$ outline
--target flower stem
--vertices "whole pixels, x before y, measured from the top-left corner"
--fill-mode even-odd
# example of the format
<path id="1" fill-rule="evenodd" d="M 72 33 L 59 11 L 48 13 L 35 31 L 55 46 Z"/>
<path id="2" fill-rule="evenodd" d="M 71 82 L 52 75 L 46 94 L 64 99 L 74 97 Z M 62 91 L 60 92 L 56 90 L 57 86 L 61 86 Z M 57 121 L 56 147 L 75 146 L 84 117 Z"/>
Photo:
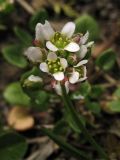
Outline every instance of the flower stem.
<path id="1" fill-rule="evenodd" d="M 82 122 L 81 118 L 80 118 L 75 109 L 66 92 L 66 90 L 64 86 L 65 85 L 61 85 L 62 93 L 62 98 L 65 105 L 65 108 L 66 112 L 71 113 L 72 120 L 76 123 L 76 124 L 82 131 L 85 137 L 97 151 L 99 154 L 101 158 L 105 158 L 102 160 L 107 160 L 109 159 L 107 155 L 103 150 L 96 142 L 93 137 L 89 134 L 88 130 L 87 130 Z"/>

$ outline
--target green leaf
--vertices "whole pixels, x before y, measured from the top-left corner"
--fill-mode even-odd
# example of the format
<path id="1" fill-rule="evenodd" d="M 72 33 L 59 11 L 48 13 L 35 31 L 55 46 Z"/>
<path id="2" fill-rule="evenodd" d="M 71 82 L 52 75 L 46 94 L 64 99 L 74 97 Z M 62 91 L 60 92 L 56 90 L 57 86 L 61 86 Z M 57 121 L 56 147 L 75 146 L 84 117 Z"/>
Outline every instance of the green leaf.
<path id="1" fill-rule="evenodd" d="M 83 158 L 84 160 L 88 160 L 86 159 L 90 160 L 89 156 L 87 155 L 82 151 L 77 149 L 68 143 L 66 142 L 65 141 L 62 137 L 55 134 L 47 129 L 42 129 L 43 133 L 50 137 L 53 141 L 54 141 L 66 152 L 71 155 L 80 159 Z"/>
<path id="2" fill-rule="evenodd" d="M 39 95 L 36 97 L 34 105 L 36 109 L 36 110 L 41 111 L 47 111 L 50 106 L 49 105 L 49 96 L 46 92 L 42 91 L 41 91 Z"/>
<path id="3" fill-rule="evenodd" d="M 101 54 L 100 54 L 96 60 L 96 64 L 99 68 L 105 70 L 103 71 L 108 71 L 113 68 L 116 60 L 116 56 L 115 52 L 111 49 L 109 49 L 105 51 Z"/>
<path id="4" fill-rule="evenodd" d="M 71 118 L 72 120 L 83 133 L 86 138 L 94 147 L 98 152 L 101 157 L 101 158 L 106 159 L 108 159 L 108 157 L 104 151 L 102 149 L 96 142 L 94 139 L 89 133 L 85 126 L 83 125 L 81 117 L 83 116 L 79 116 L 79 112 L 78 114 L 74 107 L 68 96 L 67 92 L 66 94 L 66 90 L 64 86 L 65 85 L 61 85 L 62 91 L 62 98 L 64 102 L 65 106 L 65 109 L 66 113 L 71 115 Z"/>
<path id="5" fill-rule="evenodd" d="M 40 9 L 39 11 L 35 12 L 35 13 L 31 18 L 29 22 L 30 29 L 34 31 L 35 29 L 36 24 L 39 23 L 45 23 L 45 20 L 48 20 L 48 14 L 46 10 L 44 9 Z"/>
<path id="6" fill-rule="evenodd" d="M 64 116 L 67 122 L 72 129 L 77 133 L 81 133 L 81 130 L 79 126 L 78 128 L 78 126 L 74 120 L 74 119 L 73 115 L 72 115 L 70 110 L 69 110 L 63 114 L 65 114 L 65 116 Z M 81 119 L 82 124 L 85 126 L 86 125 L 86 121 L 85 121 L 84 117 L 83 117 L 80 115 L 77 116 Z"/>
<path id="7" fill-rule="evenodd" d="M 48 92 L 42 91 L 38 91 L 40 92 L 37 92 L 35 99 L 36 104 L 40 106 L 44 107 L 46 106 L 44 106 L 46 102 L 47 102 L 49 97 L 47 93 Z"/>
<path id="8" fill-rule="evenodd" d="M 101 110 L 100 104 L 96 102 L 87 101 L 86 103 L 86 107 L 95 114 L 100 114 Z"/>
<path id="9" fill-rule="evenodd" d="M 75 20 L 76 26 L 76 33 L 81 33 L 85 34 L 87 30 L 88 31 L 89 31 L 90 34 L 89 39 L 90 40 L 95 40 L 99 38 L 99 34 L 100 32 L 98 24 L 94 18 L 89 15 L 85 14 L 81 16 Z"/>
<path id="10" fill-rule="evenodd" d="M 85 97 L 89 94 L 91 90 L 91 86 L 88 81 L 83 82 L 85 83 L 81 83 L 79 90 L 80 94 L 84 97 Z"/>
<path id="11" fill-rule="evenodd" d="M 16 82 L 11 84 L 5 89 L 4 93 L 4 97 L 6 100 L 8 102 L 13 105 L 19 105 L 26 106 L 30 106 L 30 99 L 23 91 L 21 86 L 19 82 Z"/>
<path id="12" fill-rule="evenodd" d="M 33 83 L 33 85 L 29 86 L 28 87 L 24 85 L 25 80 L 31 75 L 40 76 L 41 78 L 41 73 L 39 69 L 37 68 L 39 67 L 34 66 L 36 67 L 34 67 L 29 71 L 28 71 L 22 75 L 21 80 L 22 86 L 24 91 L 31 99 L 32 106 L 33 106 L 40 111 L 46 110 L 48 107 L 49 95 L 48 93 L 40 89 L 44 88 L 43 87 L 43 84 L 41 83 Z"/>
<path id="13" fill-rule="evenodd" d="M 5 47 L 2 49 L 2 51 L 3 55 L 6 60 L 11 64 L 16 66 L 20 68 L 25 68 L 27 65 L 28 64 L 27 61 L 23 55 L 22 51 L 23 53 L 23 46 L 19 45 L 10 45 Z"/>
<path id="14" fill-rule="evenodd" d="M 111 111 L 115 113 L 120 113 L 120 100 L 114 100 L 110 102 L 109 101 L 108 106 L 110 110 Z"/>
<path id="15" fill-rule="evenodd" d="M 11 13 L 14 9 L 14 8 L 13 4 L 6 0 L 0 0 L 0 14 L 1 12 L 5 14 L 6 14 L 6 15 Z"/>
<path id="16" fill-rule="evenodd" d="M 64 116 L 67 122 L 71 128 L 72 129 L 77 133 L 81 133 L 81 129 L 79 125 L 76 123 L 76 118 L 77 120 L 80 119 L 82 125 L 85 126 L 86 122 L 84 118 L 84 117 L 79 114 L 73 109 L 72 104 L 69 99 L 68 95 L 66 95 L 64 91 L 65 91 L 63 85 L 62 87 L 63 93 L 62 97 L 65 105 L 65 109 Z"/>
<path id="17" fill-rule="evenodd" d="M 23 137 L 20 135 L 16 133 L 12 132 L 9 132 L 5 133 L 0 133 L 0 159 L 3 160 L 19 160 L 23 159 L 24 154 L 26 153 L 27 148 L 27 144 L 24 138 L 25 137 Z"/>
<path id="18" fill-rule="evenodd" d="M 116 89 L 113 95 L 119 98 L 120 98 L 120 87 Z"/>
<path id="19" fill-rule="evenodd" d="M 34 90 L 35 89 L 28 90 L 30 89 L 26 90 L 26 92 L 31 99 L 31 105 L 35 108 L 37 109 L 35 110 L 42 111 L 46 111 L 48 109 L 49 105 L 48 106 L 50 96 L 49 95 L 46 91 L 36 89 Z"/>
<path id="20" fill-rule="evenodd" d="M 105 89 L 101 86 L 99 85 L 92 85 L 91 91 L 89 95 L 91 98 L 95 98 L 99 99 L 100 97 L 103 93 Z"/>
<path id="21" fill-rule="evenodd" d="M 59 120 L 55 125 L 53 130 L 54 134 L 63 135 L 61 134 L 65 135 L 69 129 L 67 124 L 65 120 L 63 118 Z"/>
<path id="22" fill-rule="evenodd" d="M 18 27 L 14 27 L 14 31 L 16 35 L 24 45 L 29 46 L 32 42 L 32 36 L 26 31 Z"/>

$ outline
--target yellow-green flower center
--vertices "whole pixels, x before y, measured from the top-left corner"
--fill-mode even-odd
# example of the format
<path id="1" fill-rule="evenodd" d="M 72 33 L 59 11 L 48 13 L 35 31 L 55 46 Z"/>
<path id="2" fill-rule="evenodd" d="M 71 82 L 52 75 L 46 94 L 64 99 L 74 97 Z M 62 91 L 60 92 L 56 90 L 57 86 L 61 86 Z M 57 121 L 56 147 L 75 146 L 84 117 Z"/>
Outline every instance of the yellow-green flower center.
<path id="1" fill-rule="evenodd" d="M 79 78 L 84 77 L 84 66 L 81 66 L 75 69 L 78 73 L 79 71 L 79 77 L 81 77 Z"/>
<path id="2" fill-rule="evenodd" d="M 64 47 L 70 43 L 70 39 L 66 37 L 67 36 L 60 34 L 62 33 L 56 32 L 52 38 L 51 41 L 56 47 L 60 49 L 64 49 Z"/>
<path id="3" fill-rule="evenodd" d="M 64 70 L 63 67 L 62 67 L 59 59 L 58 59 L 54 61 L 47 61 L 48 67 L 50 73 L 62 72 Z"/>

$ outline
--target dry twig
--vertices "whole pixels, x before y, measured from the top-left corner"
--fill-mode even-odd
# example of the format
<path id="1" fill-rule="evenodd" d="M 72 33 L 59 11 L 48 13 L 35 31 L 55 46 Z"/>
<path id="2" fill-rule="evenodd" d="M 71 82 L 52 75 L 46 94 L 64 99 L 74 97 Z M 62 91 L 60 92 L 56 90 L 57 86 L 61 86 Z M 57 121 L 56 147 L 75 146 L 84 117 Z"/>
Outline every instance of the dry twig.
<path id="1" fill-rule="evenodd" d="M 29 14 L 33 15 L 35 12 L 35 11 L 32 7 L 32 6 L 28 4 L 25 0 L 16 0 Z"/>

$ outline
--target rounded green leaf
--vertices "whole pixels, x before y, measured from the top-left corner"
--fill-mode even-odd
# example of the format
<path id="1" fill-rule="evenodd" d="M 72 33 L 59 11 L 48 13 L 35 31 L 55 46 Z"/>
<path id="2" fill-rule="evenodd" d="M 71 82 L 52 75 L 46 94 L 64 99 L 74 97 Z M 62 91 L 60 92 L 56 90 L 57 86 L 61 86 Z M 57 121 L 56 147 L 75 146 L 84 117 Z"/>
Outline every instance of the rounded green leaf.
<path id="1" fill-rule="evenodd" d="M 33 106 L 37 108 L 36 109 L 40 111 L 44 111 L 48 109 L 49 105 L 48 106 L 49 100 L 49 94 L 46 92 L 41 90 L 39 91 L 33 92 L 34 96 L 33 94 L 31 97 L 33 104 Z"/>
<path id="2" fill-rule="evenodd" d="M 89 95 L 92 99 L 93 98 L 99 99 L 100 97 L 100 95 L 101 97 L 105 89 L 101 86 L 99 85 L 92 85 L 91 91 Z"/>
<path id="3" fill-rule="evenodd" d="M 108 106 L 111 112 L 120 113 L 120 100 L 114 100 L 110 102 L 109 101 Z"/>
<path id="4" fill-rule="evenodd" d="M 44 23 L 46 19 L 47 21 L 48 17 L 48 14 L 46 10 L 45 9 L 41 9 L 35 13 L 31 18 L 29 22 L 29 25 L 31 30 L 35 30 L 35 27 L 37 23 Z"/>
<path id="5" fill-rule="evenodd" d="M 21 86 L 19 82 L 16 82 L 11 84 L 5 89 L 4 93 L 4 97 L 6 100 L 8 102 L 13 105 L 17 105 L 28 106 L 30 105 L 30 99 L 27 95 L 27 94 L 24 93 Z"/>
<path id="6" fill-rule="evenodd" d="M 85 97 L 89 94 L 91 90 L 91 86 L 89 82 L 87 81 L 83 82 L 85 83 L 81 83 L 79 90 L 80 94 L 84 97 Z"/>
<path id="7" fill-rule="evenodd" d="M 99 38 L 99 34 L 100 32 L 98 24 L 94 18 L 89 15 L 85 14 L 81 16 L 75 20 L 76 26 L 76 33 L 81 33 L 85 34 L 87 30 L 88 31 L 89 31 L 90 34 L 89 39 L 90 40 L 95 40 Z"/>
<path id="8" fill-rule="evenodd" d="M 101 107 L 99 103 L 95 102 L 88 101 L 86 102 L 86 106 L 92 113 L 96 114 L 100 114 L 101 110 Z"/>
<path id="9" fill-rule="evenodd" d="M 16 133 L 12 132 L 8 132 L 6 133 L 0 133 L 0 159 L 3 160 L 19 160 L 23 159 L 23 157 L 27 149 L 27 144 L 23 136 L 20 135 Z"/>
<path id="10" fill-rule="evenodd" d="M 23 53 L 23 46 L 19 45 L 10 45 L 8 46 L 3 48 L 2 51 L 4 58 L 11 64 L 16 66 L 20 68 L 25 68 L 27 65 L 28 64 L 27 61 L 23 55 L 22 51 Z"/>
<path id="11" fill-rule="evenodd" d="M 24 45 L 28 45 L 29 46 L 32 42 L 32 36 L 26 31 L 18 27 L 16 27 L 15 26 L 14 31 L 16 35 Z"/>
<path id="12" fill-rule="evenodd" d="M 79 90 L 76 91 L 71 94 L 71 99 L 76 100 L 82 99 L 87 97 L 91 91 L 91 86 L 88 81 L 83 82 L 85 83 L 81 83 Z"/>
<path id="13" fill-rule="evenodd" d="M 114 65 L 116 60 L 116 56 L 113 50 L 111 49 L 109 49 L 107 50 L 100 54 L 101 55 L 97 58 L 96 63 L 97 66 L 105 71 L 108 71 L 113 68 Z"/>

